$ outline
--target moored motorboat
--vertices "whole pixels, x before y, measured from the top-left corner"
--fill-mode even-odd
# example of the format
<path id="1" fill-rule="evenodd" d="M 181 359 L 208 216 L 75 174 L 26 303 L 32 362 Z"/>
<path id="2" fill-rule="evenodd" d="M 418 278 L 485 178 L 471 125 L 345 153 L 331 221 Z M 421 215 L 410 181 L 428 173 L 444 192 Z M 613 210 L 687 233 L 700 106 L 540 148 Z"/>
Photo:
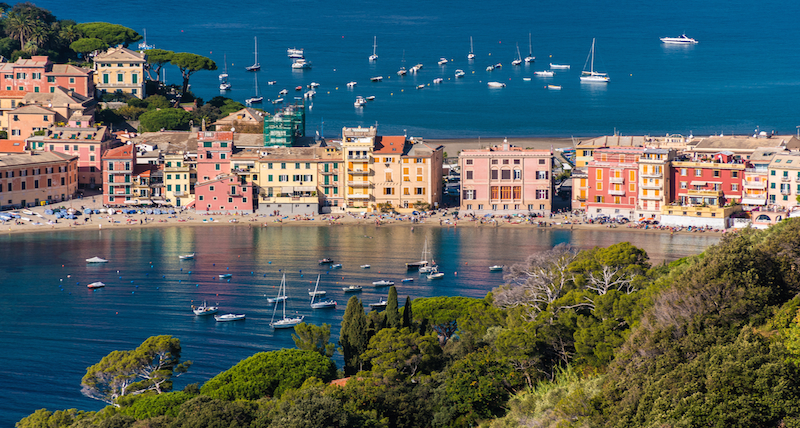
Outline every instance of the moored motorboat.
<path id="1" fill-rule="evenodd" d="M 438 62 L 438 65 L 444 65 L 448 63 L 449 62 L 446 58 L 442 57 L 441 57 Z"/>
<path id="2" fill-rule="evenodd" d="M 391 286 L 395 285 L 396 284 L 392 281 L 388 280 L 380 280 L 372 283 L 374 287 Z"/>
<path id="3" fill-rule="evenodd" d="M 324 258 L 319 260 L 319 264 L 329 264 L 334 262 L 335 261 L 331 258 Z"/>
<path id="4" fill-rule="evenodd" d="M 378 302 L 368 304 L 370 308 L 377 309 L 384 308 L 388 305 L 388 301 L 385 299 L 381 298 Z"/>
<path id="5" fill-rule="evenodd" d="M 552 71 L 548 70 L 543 70 L 545 71 L 536 71 L 535 70 L 534 75 L 542 77 L 552 77 L 556 74 Z"/>
<path id="6" fill-rule="evenodd" d="M 397 71 L 397 75 L 399 76 L 403 76 L 407 74 L 407 71 L 405 67 L 401 67 L 400 70 Z"/>
<path id="7" fill-rule="evenodd" d="M 682 36 L 676 37 L 663 37 L 659 39 L 665 44 L 670 44 L 689 45 L 699 43 L 694 39 L 689 37 L 684 34 L 680 35 Z"/>
<path id="8" fill-rule="evenodd" d="M 273 298 L 268 298 L 267 301 L 269 303 L 275 303 L 288 299 L 288 297 L 284 295 L 280 295 Z"/>
<path id="9" fill-rule="evenodd" d="M 498 82 L 492 81 L 493 82 L 488 82 L 488 87 L 497 88 L 501 88 L 506 86 L 505 83 Z"/>
<path id="10" fill-rule="evenodd" d="M 232 274 L 228 273 L 224 274 L 219 274 L 219 278 L 223 279 L 227 279 L 232 277 Z"/>
<path id="11" fill-rule="evenodd" d="M 219 315 L 215 315 L 214 319 L 218 322 L 228 322 L 233 321 L 244 320 L 245 318 L 245 314 L 235 314 L 231 313 L 229 314 Z"/>
<path id="12" fill-rule="evenodd" d="M 359 285 L 352 285 L 348 287 L 343 287 L 342 289 L 345 293 L 354 292 L 359 292 L 363 290 L 363 287 Z"/>
<path id="13" fill-rule="evenodd" d="M 343 267 L 342 264 L 338 263 L 337 264 L 333 264 L 331 265 L 331 269 L 341 269 Z"/>
<path id="14" fill-rule="evenodd" d="M 351 88 L 356 86 L 357 84 L 357 82 L 355 81 L 351 81 L 346 84 L 347 87 L 351 87 Z"/>
<path id="15" fill-rule="evenodd" d="M 368 102 L 361 96 L 357 96 L 356 101 L 355 99 L 354 106 L 357 107 L 362 107 Z"/>
<path id="16" fill-rule="evenodd" d="M 85 260 L 88 263 L 106 263 L 109 261 L 96 256 Z"/>
<path id="17" fill-rule="evenodd" d="M 323 296 L 327 294 L 328 293 L 324 290 L 320 290 L 314 289 L 316 290 L 310 290 L 309 288 L 308 294 L 313 297 L 318 295 L 319 296 Z"/>
<path id="18" fill-rule="evenodd" d="M 94 282 L 87 285 L 88 288 L 92 289 L 101 288 L 105 287 L 105 284 L 103 282 L 97 281 L 98 282 Z"/>
<path id="19" fill-rule="evenodd" d="M 430 280 L 440 279 L 444 277 L 444 273 L 440 272 L 437 272 L 427 275 L 427 279 Z"/>
<path id="20" fill-rule="evenodd" d="M 373 82 L 379 82 L 383 80 L 383 76 L 375 76 L 370 78 L 370 80 Z"/>
<path id="21" fill-rule="evenodd" d="M 547 85 L 547 89 L 554 90 L 561 90 L 562 88 L 562 86 L 558 85 Z"/>
<path id="22" fill-rule="evenodd" d="M 192 310 L 194 314 L 199 316 L 216 314 L 219 311 L 217 306 L 208 306 L 205 300 L 202 305 L 198 306 L 191 305 Z"/>
<path id="23" fill-rule="evenodd" d="M 550 63 L 549 65 L 551 69 L 570 69 L 570 65 L 564 64 L 558 64 Z"/>
<path id="24" fill-rule="evenodd" d="M 366 97 L 367 102 L 368 101 L 372 101 L 375 100 L 376 97 L 373 95 L 374 96 L 370 96 Z"/>
<path id="25" fill-rule="evenodd" d="M 195 255 L 195 253 L 190 254 L 180 255 L 179 258 L 181 260 L 187 260 L 194 259 Z"/>
<path id="26" fill-rule="evenodd" d="M 435 78 L 433 81 L 434 84 L 438 84 L 442 82 L 443 82 L 443 78 Z"/>
<path id="27" fill-rule="evenodd" d="M 363 265 L 361 265 L 360 268 L 365 269 L 367 269 L 371 268 L 371 265 L 367 264 Z"/>
<path id="28" fill-rule="evenodd" d="M 458 78 L 463 77 L 465 74 L 464 70 L 458 69 L 455 72 L 455 77 Z"/>
<path id="29" fill-rule="evenodd" d="M 415 281 L 414 280 L 414 278 L 403 278 L 401 282 L 406 283 Z"/>
<path id="30" fill-rule="evenodd" d="M 504 269 L 504 265 L 494 265 L 489 267 L 489 270 L 493 272 L 497 271 L 501 271 Z"/>
<path id="31" fill-rule="evenodd" d="M 493 71 L 495 67 L 492 65 L 486 67 L 486 71 Z"/>
<path id="32" fill-rule="evenodd" d="M 311 63 L 305 59 L 301 58 L 302 59 L 295 59 L 291 65 L 292 69 L 310 69 L 311 67 Z"/>

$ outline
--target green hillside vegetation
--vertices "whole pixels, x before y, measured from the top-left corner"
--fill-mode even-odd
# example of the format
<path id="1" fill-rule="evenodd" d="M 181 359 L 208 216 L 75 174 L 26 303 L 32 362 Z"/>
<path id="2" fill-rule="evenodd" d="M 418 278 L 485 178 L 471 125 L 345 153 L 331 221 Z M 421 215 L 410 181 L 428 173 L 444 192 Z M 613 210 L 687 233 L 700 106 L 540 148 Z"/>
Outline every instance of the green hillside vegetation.
<path id="1" fill-rule="evenodd" d="M 627 243 L 578 252 L 565 244 L 535 255 L 506 271 L 506 283 L 480 299 L 449 297 L 410 299 L 400 308 L 396 289 L 391 292 L 387 311 L 366 313 L 358 297 L 351 297 L 343 319 L 338 351 L 344 355 L 345 366 L 337 373 L 330 357 L 329 328 L 303 326 L 295 337 L 299 349 L 256 354 L 200 386 L 190 385 L 178 392 L 152 390 L 152 382 L 137 381 L 138 389 L 98 412 L 39 410 L 17 423 L 17 428 L 108 427 L 475 427 L 785 427 L 800 427 L 800 235 L 800 219 L 790 219 L 765 231 L 747 230 L 725 235 L 721 242 L 699 255 L 652 267 L 645 252 Z M 330 380 L 347 374 L 348 378 L 332 385 Z"/>

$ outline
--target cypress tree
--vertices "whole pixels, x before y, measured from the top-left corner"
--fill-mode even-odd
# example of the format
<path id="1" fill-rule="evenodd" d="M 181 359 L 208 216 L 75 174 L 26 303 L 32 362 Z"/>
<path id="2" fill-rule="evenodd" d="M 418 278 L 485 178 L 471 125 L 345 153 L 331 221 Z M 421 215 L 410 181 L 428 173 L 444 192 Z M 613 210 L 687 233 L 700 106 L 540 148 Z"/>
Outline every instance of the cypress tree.
<path id="1" fill-rule="evenodd" d="M 407 296 L 403 310 L 402 327 L 407 328 L 413 329 L 413 320 L 412 305 L 411 301 L 410 296 Z"/>
<path id="2" fill-rule="evenodd" d="M 367 322 L 362 303 L 357 296 L 352 296 L 348 302 L 342 322 L 341 327 L 339 343 L 341 347 L 339 350 L 344 356 L 344 370 L 346 375 L 351 375 L 356 373 L 362 368 L 361 354 L 366 350 L 368 342 L 367 333 Z"/>
<path id="3" fill-rule="evenodd" d="M 389 328 L 399 328 L 401 320 L 400 315 L 398 311 L 398 297 L 396 288 L 393 285 L 389 290 L 387 305 L 385 312 L 386 312 L 386 326 Z"/>

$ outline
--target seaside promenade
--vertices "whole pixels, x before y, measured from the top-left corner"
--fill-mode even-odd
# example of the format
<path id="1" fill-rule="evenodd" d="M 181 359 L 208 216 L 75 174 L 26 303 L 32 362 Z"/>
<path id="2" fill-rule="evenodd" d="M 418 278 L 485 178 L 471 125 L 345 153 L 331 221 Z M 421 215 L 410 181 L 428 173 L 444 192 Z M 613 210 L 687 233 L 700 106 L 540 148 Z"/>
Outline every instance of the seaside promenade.
<path id="1" fill-rule="evenodd" d="M 372 225 L 376 227 L 435 227 L 454 228 L 487 227 L 577 230 L 588 229 L 615 231 L 640 231 L 644 233 L 710 233 L 719 234 L 724 231 L 675 229 L 638 226 L 630 224 L 609 225 L 588 223 L 583 216 L 565 212 L 546 217 L 455 217 L 456 208 L 442 209 L 418 215 L 369 213 L 365 214 L 353 213 L 322 214 L 313 216 L 290 216 L 258 214 L 243 215 L 210 213 L 197 213 L 193 210 L 179 211 L 172 215 L 166 214 L 155 215 L 142 213 L 130 214 L 114 213 L 89 214 L 79 215 L 77 220 L 59 219 L 45 213 L 46 209 L 71 208 L 82 211 L 86 209 L 102 209 L 101 197 L 97 195 L 78 198 L 62 203 L 25 209 L 35 214 L 29 216 L 20 210 L 12 211 L 32 221 L 16 219 L 0 223 L 0 234 L 36 233 L 72 230 L 99 230 L 186 226 L 201 227 L 215 226 L 246 227 L 292 227 L 317 226 L 344 227 L 354 225 Z"/>

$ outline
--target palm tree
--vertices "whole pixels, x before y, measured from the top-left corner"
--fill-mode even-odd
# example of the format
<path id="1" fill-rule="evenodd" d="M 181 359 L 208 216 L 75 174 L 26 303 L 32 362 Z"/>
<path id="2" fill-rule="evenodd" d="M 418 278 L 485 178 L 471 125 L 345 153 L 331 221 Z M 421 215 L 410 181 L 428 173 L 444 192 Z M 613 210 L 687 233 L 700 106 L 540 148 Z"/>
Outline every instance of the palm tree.
<path id="1" fill-rule="evenodd" d="M 32 54 L 37 53 L 39 49 L 45 46 L 50 36 L 50 33 L 46 27 L 39 25 L 34 27 L 29 35 L 28 40 L 26 43 L 26 49 Z"/>
<path id="2" fill-rule="evenodd" d="M 26 39 L 37 25 L 37 23 L 28 14 L 16 12 L 10 12 L 5 21 L 5 28 L 6 32 L 10 38 L 20 41 L 20 49 L 24 51 Z"/>
<path id="3" fill-rule="evenodd" d="M 59 37 L 67 43 L 65 44 L 69 44 L 75 41 L 81 37 L 80 33 L 75 25 L 71 25 L 62 27 L 59 33 Z"/>

